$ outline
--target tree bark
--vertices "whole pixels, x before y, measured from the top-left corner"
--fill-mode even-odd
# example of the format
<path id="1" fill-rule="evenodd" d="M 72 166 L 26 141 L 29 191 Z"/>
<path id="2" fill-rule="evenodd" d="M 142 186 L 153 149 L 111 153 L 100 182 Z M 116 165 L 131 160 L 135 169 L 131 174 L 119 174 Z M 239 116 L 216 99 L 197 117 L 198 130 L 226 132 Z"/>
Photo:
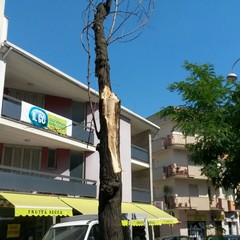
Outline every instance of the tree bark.
<path id="1" fill-rule="evenodd" d="M 122 172 L 120 158 L 119 140 L 120 122 L 120 108 L 121 106 L 120 101 L 111 89 L 110 76 L 110 68 L 107 49 L 107 44 L 104 32 L 104 21 L 110 10 L 112 1 L 107 0 L 105 3 L 101 3 L 97 6 L 97 10 L 94 17 L 94 23 L 93 28 L 95 35 L 95 50 L 96 54 L 95 67 L 95 72 L 98 79 L 99 91 L 99 107 L 100 129 L 98 136 L 100 142 L 97 148 L 100 158 L 100 178 L 99 201 L 99 222 L 101 237 L 104 240 L 123 240 L 123 237 L 121 223 L 121 211 L 122 189 L 122 179 L 121 181 Z"/>

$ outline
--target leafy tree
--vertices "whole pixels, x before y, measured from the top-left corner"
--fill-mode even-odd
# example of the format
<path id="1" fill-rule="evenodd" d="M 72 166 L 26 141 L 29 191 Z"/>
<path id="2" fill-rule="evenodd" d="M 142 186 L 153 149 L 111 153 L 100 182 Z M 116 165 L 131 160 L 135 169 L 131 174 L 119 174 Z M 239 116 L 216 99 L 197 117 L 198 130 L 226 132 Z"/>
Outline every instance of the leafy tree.
<path id="1" fill-rule="evenodd" d="M 207 64 L 192 64 L 186 61 L 183 67 L 190 73 L 185 81 L 175 82 L 169 85 L 170 92 L 177 92 L 182 98 L 184 105 L 176 107 L 170 106 L 165 108 L 160 111 L 160 117 L 167 117 L 176 122 L 176 127 L 180 129 L 185 136 L 196 135 L 196 142 L 193 144 L 187 144 L 186 148 L 191 152 L 193 161 L 198 164 L 202 164 L 202 173 L 209 177 L 215 186 L 227 189 L 236 189 L 238 194 L 240 190 L 239 188 L 240 176 L 239 172 L 240 166 L 240 83 L 227 81 L 223 76 L 216 76 L 213 65 Z"/>

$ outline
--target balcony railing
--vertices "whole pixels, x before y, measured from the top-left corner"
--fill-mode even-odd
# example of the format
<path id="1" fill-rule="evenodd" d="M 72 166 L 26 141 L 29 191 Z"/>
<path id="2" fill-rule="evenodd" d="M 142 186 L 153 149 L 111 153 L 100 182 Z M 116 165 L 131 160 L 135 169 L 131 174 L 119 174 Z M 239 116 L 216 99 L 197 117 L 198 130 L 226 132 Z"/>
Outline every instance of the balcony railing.
<path id="1" fill-rule="evenodd" d="M 133 186 L 132 191 L 132 201 L 135 202 L 150 203 L 151 203 L 151 199 L 150 190 L 138 188 L 134 188 Z"/>
<path id="2" fill-rule="evenodd" d="M 215 207 L 221 210 L 228 211 L 234 211 L 236 210 L 236 206 L 235 201 L 221 198 L 218 198 L 217 201 L 213 202 L 215 203 Z M 211 206 L 212 208 L 212 205 Z"/>
<path id="3" fill-rule="evenodd" d="M 188 173 L 189 177 L 197 179 L 203 179 L 207 180 L 207 177 L 206 176 L 202 174 L 201 170 L 202 166 L 196 165 L 192 166 L 194 165 L 188 165 Z"/>
<path id="4" fill-rule="evenodd" d="M 149 163 L 149 152 L 147 150 L 134 145 L 131 145 L 131 155 L 132 159 L 135 159 L 145 163 Z"/>
<path id="5" fill-rule="evenodd" d="M 167 207 L 170 209 L 179 208 L 184 209 L 188 209 L 205 210 L 210 210 L 209 199 L 206 197 L 198 197 L 187 196 L 183 197 L 167 197 Z"/>
<path id="6" fill-rule="evenodd" d="M 96 181 L 87 179 L 83 179 L 69 176 L 65 175 L 53 174 L 37 171 L 11 167 L 0 165 L 0 179 L 1 177 L 0 185 L 0 189 L 15 191 L 35 192 L 55 194 L 70 195 L 79 196 L 92 197 L 96 198 L 96 189 L 97 191 Z"/>
<path id="7" fill-rule="evenodd" d="M 166 178 L 169 177 L 188 177 L 188 167 L 186 166 L 181 166 L 175 164 L 175 163 L 173 164 L 172 164 L 164 168 L 164 174 Z"/>
<path id="8" fill-rule="evenodd" d="M 189 136 L 185 137 L 181 134 L 170 134 L 166 136 L 166 137 L 159 140 L 162 145 L 160 148 L 161 149 L 167 149 L 167 148 L 172 146 L 173 147 L 177 147 L 181 148 L 185 147 L 186 144 L 194 143 L 195 141 L 195 137 L 193 136 Z"/>
<path id="9" fill-rule="evenodd" d="M 71 129 L 71 130 L 70 134 L 69 132 L 63 134 L 60 128 L 59 132 L 58 130 L 57 132 L 55 128 L 46 128 L 40 127 L 39 129 L 43 130 L 44 131 L 50 131 L 55 134 L 61 134 L 61 136 L 73 138 L 73 139 L 88 143 L 93 145 L 94 141 L 94 136 L 93 129 L 82 124 L 73 121 L 69 119 L 64 118 L 66 122 L 70 125 Z M 2 116 L 19 121 L 23 124 L 29 125 L 29 123 L 33 127 L 39 127 L 37 126 L 32 124 L 22 120 L 21 117 L 21 113 L 23 109 L 23 104 L 28 104 L 26 103 L 18 100 L 9 96 L 5 95 L 4 96 L 3 101 L 2 112 Z M 51 111 L 42 110 L 50 113 L 50 114 L 55 116 L 55 117 L 54 121 L 59 116 L 60 122 L 63 117 L 56 114 L 49 112 Z M 65 128 L 66 128 L 70 126 L 65 126 Z"/>

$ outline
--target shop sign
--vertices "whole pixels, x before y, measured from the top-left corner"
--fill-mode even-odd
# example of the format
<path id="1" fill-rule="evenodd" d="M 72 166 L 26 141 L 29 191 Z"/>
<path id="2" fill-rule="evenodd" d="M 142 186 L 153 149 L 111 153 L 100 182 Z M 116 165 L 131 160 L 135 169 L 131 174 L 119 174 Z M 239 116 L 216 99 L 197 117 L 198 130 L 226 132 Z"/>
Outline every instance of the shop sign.
<path id="1" fill-rule="evenodd" d="M 72 215 L 71 210 L 59 209 L 46 209 L 28 208 L 25 209 L 17 208 L 15 210 L 15 216 L 70 216 Z"/>
<path id="2" fill-rule="evenodd" d="M 46 110 L 30 104 L 25 102 L 22 102 L 21 115 L 21 121 L 29 123 L 37 127 L 51 130 L 60 134 L 65 135 L 72 136 L 72 121 L 59 115 L 53 113 Z"/>
<path id="3" fill-rule="evenodd" d="M 7 238 L 18 238 L 20 234 L 20 224 L 8 224 L 7 231 Z"/>
<path id="4" fill-rule="evenodd" d="M 188 221 L 206 221 L 206 216 L 204 215 L 196 214 L 194 215 L 188 215 L 187 218 Z"/>
<path id="5" fill-rule="evenodd" d="M 216 216 L 215 220 L 218 221 L 223 221 L 225 217 L 224 211 L 223 213 L 219 212 L 221 213 L 216 214 Z"/>

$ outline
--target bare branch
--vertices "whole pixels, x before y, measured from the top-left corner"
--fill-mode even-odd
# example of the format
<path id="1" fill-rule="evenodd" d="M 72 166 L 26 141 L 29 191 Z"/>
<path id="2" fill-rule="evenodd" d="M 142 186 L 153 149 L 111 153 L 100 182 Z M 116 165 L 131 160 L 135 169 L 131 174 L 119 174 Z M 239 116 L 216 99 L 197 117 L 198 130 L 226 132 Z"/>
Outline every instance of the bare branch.
<path id="1" fill-rule="evenodd" d="M 90 21 L 90 12 L 92 8 L 91 7 L 93 3 L 93 1 L 90 1 L 88 6 L 86 10 L 84 12 L 84 20 L 87 21 L 81 35 L 81 37 L 80 39 L 84 50 L 86 51 L 87 55 L 88 62 L 87 63 L 87 75 L 88 91 L 88 95 L 89 101 L 92 117 L 93 122 L 95 131 L 98 137 L 99 133 L 99 131 L 98 131 L 95 117 L 95 113 L 94 115 L 96 109 L 94 108 L 93 107 L 93 103 L 91 97 L 90 87 L 91 81 L 91 46 L 89 36 L 90 36 L 89 31 L 90 28 L 92 24 Z M 84 34 L 86 37 L 87 44 L 86 46 L 83 40 L 83 39 Z"/>
<path id="2" fill-rule="evenodd" d="M 115 0 L 115 8 L 114 12 L 113 17 L 112 25 L 110 30 L 109 33 L 107 40 L 107 44 L 109 44 L 110 39 L 112 35 L 115 25 L 117 16 L 118 6 L 118 0 Z"/>
<path id="3" fill-rule="evenodd" d="M 138 30 L 142 28 L 143 30 L 143 27 L 147 24 L 148 20 L 144 20 L 146 21 L 144 22 L 140 25 L 136 27 L 136 28 L 131 31 L 127 33 L 117 37 L 108 43 L 110 44 L 114 42 L 127 37 L 134 34 L 134 33 L 138 32 Z M 132 41 L 138 37 L 143 33 L 141 32 L 140 32 L 135 36 L 134 36 L 130 39 L 129 39 L 126 41 L 123 42 L 127 42 Z"/>
<path id="4" fill-rule="evenodd" d="M 96 133 L 98 134 L 94 113 L 94 109 L 93 102 L 91 98 L 90 88 L 91 82 L 91 68 L 92 62 L 91 53 L 92 49 L 91 46 L 94 39 L 92 29 L 96 21 L 100 20 L 93 17 L 96 12 L 97 7 L 100 5 L 104 6 L 106 13 L 108 17 L 112 17 L 111 21 L 108 19 L 106 19 L 106 23 L 105 29 L 108 29 L 107 37 L 106 41 L 107 45 L 117 41 L 126 42 L 132 41 L 141 35 L 143 31 L 144 27 L 147 23 L 149 19 L 154 8 L 155 0 L 113 0 L 88 0 L 86 7 L 82 15 L 84 26 L 80 38 L 80 40 L 84 50 L 87 54 L 87 81 L 89 98 L 90 106 L 92 114 L 93 121 Z M 114 8 L 111 12 L 111 6 L 112 8 L 114 3 Z M 100 19 L 103 16 L 99 16 Z"/>
<path id="5" fill-rule="evenodd" d="M 118 3 L 117 8 L 116 10 L 116 5 L 114 11 L 110 14 L 113 14 L 112 26 L 109 31 L 109 35 L 107 41 L 108 44 L 112 43 L 116 41 L 127 37 L 132 36 L 132 38 L 126 41 L 130 41 L 134 39 L 140 35 L 142 34 L 138 32 L 141 31 L 148 22 L 150 18 L 155 5 L 155 0 L 144 1 L 140 0 L 134 2 L 136 2 L 135 6 L 131 1 L 124 0 L 119 2 Z M 126 26 L 125 32 L 118 36 L 117 36 L 113 39 L 114 36 L 118 33 L 120 29 L 124 29 Z M 136 21 L 134 23 L 133 20 L 135 17 Z M 129 26 L 133 26 L 131 30 Z M 119 8 L 123 6 L 126 8 Z M 117 22 L 117 17 L 118 19 L 118 24 L 116 24 Z M 119 19 L 123 19 L 120 22 Z M 146 2 L 148 2 L 147 6 Z"/>

